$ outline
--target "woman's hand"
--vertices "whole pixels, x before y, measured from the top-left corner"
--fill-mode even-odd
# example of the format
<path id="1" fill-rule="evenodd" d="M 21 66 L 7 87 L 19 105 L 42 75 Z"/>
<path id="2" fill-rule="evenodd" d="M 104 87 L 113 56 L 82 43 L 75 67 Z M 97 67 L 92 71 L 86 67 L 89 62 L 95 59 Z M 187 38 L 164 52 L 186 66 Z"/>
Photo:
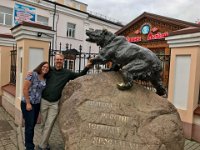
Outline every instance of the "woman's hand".
<path id="1" fill-rule="evenodd" d="M 31 111 L 32 109 L 32 105 L 29 103 L 26 104 L 26 109 L 27 111 Z"/>

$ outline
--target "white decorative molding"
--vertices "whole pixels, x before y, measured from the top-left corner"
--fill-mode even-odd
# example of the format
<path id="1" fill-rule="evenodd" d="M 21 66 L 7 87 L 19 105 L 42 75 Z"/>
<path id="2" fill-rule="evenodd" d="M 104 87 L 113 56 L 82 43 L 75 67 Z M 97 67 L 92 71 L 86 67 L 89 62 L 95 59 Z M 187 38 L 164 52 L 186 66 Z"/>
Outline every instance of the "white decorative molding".
<path id="1" fill-rule="evenodd" d="M 10 46 L 8 47 L 13 46 L 13 44 L 17 43 L 16 42 L 14 38 L 13 39 L 9 38 L 4 38 L 0 37 L 0 46 Z"/>
<path id="2" fill-rule="evenodd" d="M 188 34 L 176 35 L 166 37 L 165 40 L 167 40 L 167 44 L 168 43 L 170 48 L 176 47 L 180 47 L 195 46 L 200 46 L 200 34 L 199 32 L 197 33 L 192 33 Z"/>
<path id="3" fill-rule="evenodd" d="M 16 40 L 27 39 L 31 39 L 44 41 L 48 41 L 50 42 L 55 34 L 55 31 L 49 30 L 33 27 L 30 27 L 21 25 L 20 26 L 15 28 L 11 31 Z M 38 36 L 38 33 L 42 33 L 41 36 Z"/>

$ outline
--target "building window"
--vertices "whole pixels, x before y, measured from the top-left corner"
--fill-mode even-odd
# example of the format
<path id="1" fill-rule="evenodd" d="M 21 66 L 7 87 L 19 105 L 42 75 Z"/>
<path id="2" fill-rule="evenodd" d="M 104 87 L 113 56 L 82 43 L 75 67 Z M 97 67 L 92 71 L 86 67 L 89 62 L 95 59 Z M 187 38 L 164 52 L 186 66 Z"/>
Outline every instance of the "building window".
<path id="1" fill-rule="evenodd" d="M 7 25 L 12 25 L 13 11 L 13 9 L 6 7 L 0 6 L 0 24 Z"/>
<path id="2" fill-rule="evenodd" d="M 43 25 L 49 26 L 48 25 L 48 17 L 44 17 L 44 16 L 37 15 L 37 22 Z"/>
<path id="3" fill-rule="evenodd" d="M 77 25 L 70 23 L 68 23 L 67 26 L 67 37 L 74 38 L 75 38 L 75 26 Z"/>
<path id="4" fill-rule="evenodd" d="M 66 59 L 65 58 L 64 64 L 64 68 L 68 69 L 72 71 L 74 71 L 75 67 L 74 69 L 74 60 Z"/>
<path id="5" fill-rule="evenodd" d="M 74 69 L 74 61 L 73 60 L 69 60 L 69 70 L 73 71 Z"/>

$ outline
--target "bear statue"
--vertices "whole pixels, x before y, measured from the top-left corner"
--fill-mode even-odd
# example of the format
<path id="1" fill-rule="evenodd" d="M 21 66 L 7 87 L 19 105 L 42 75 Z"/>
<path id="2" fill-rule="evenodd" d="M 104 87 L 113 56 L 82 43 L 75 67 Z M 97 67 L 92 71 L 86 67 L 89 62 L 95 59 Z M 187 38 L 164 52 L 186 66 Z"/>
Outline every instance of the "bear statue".
<path id="1" fill-rule="evenodd" d="M 124 36 L 118 36 L 106 30 L 87 30 L 85 34 L 89 37 L 85 40 L 89 42 L 96 43 L 98 47 L 99 46 L 100 46 L 99 55 L 91 60 L 94 64 L 101 63 L 105 63 L 109 61 L 113 63 L 115 67 L 112 68 L 112 69 L 121 71 L 124 83 L 118 83 L 117 85 L 118 89 L 122 90 L 126 90 L 131 88 L 133 85 L 133 81 L 135 80 L 150 81 L 155 88 L 156 89 L 156 93 L 161 96 L 166 94 L 166 90 L 163 86 L 161 76 L 162 67 L 161 66 L 161 62 L 157 56 L 150 50 L 133 43 L 128 42 Z"/>

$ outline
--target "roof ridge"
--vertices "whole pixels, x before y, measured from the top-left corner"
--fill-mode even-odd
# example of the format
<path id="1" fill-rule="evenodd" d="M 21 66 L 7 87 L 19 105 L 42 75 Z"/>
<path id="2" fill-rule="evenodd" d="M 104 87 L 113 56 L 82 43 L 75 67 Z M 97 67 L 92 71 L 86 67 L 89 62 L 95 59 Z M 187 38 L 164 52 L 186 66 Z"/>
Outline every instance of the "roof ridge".
<path id="1" fill-rule="evenodd" d="M 200 27 L 200 24 L 196 24 L 194 23 L 181 20 L 173 18 L 163 16 L 147 12 L 143 12 L 143 13 L 134 19 L 122 28 L 116 32 L 117 36 L 119 34 L 134 24 L 143 18 L 147 17 L 152 18 L 157 20 L 162 21 L 168 22 L 174 24 L 185 27 L 193 26 L 196 27 Z"/>

